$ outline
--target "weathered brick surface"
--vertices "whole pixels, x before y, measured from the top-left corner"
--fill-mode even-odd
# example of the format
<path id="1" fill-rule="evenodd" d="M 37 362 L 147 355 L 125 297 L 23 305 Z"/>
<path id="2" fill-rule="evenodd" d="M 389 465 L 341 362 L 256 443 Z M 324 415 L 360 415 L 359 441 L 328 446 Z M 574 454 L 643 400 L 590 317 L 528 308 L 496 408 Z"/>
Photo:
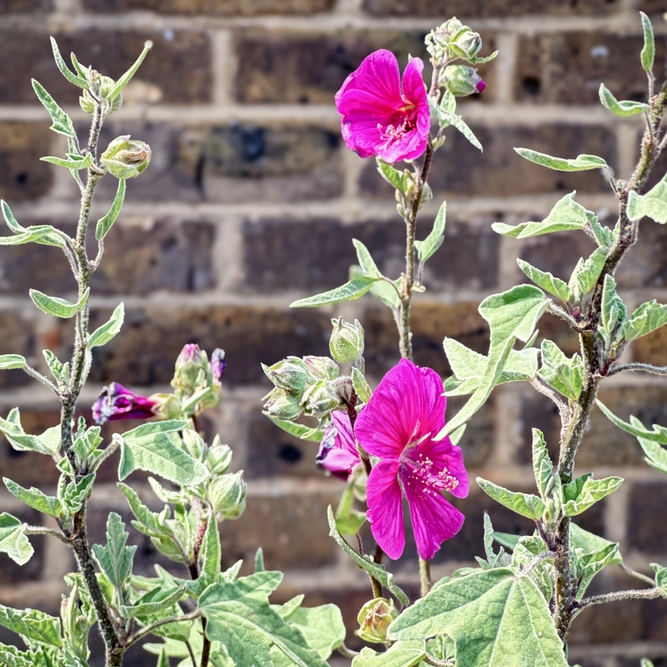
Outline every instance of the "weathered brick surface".
<path id="1" fill-rule="evenodd" d="M 9 13 L 47 12 L 53 9 L 53 0 L 0 0 L 0 13 L 4 14 Z"/>
<path id="2" fill-rule="evenodd" d="M 522 102 L 573 104 L 598 104 L 598 88 L 603 81 L 618 99 L 644 100 L 646 96 L 645 76 L 641 68 L 639 57 L 643 42 L 640 36 L 621 36 L 609 33 L 583 32 L 562 32 L 522 37 L 519 44 L 517 69 L 514 86 L 514 97 Z M 656 41 L 656 52 L 659 63 L 664 56 L 664 40 L 659 37 Z M 639 20 L 635 25 L 639 30 Z"/>
<path id="3" fill-rule="evenodd" d="M 650 554 L 661 554 L 667 552 L 667 530 L 665 526 L 665 522 L 661 520 L 661 513 L 667 499 L 667 485 L 663 482 L 637 482 L 632 485 L 630 495 L 628 530 L 628 542 L 631 547 Z"/>
<path id="4" fill-rule="evenodd" d="M 655 14 L 660 13 L 665 11 L 664 3 L 660 0 L 640 0 L 639 4 L 638 9 L 648 14 Z"/>
<path id="5" fill-rule="evenodd" d="M 73 50 L 82 64 L 89 65 L 116 80 L 130 67 L 140 53 L 146 40 L 153 40 L 154 46 L 131 85 L 137 96 L 142 84 L 151 88 L 150 100 L 174 104 L 206 103 L 211 100 L 211 49 L 208 37 L 202 32 L 165 31 L 161 32 L 116 32 L 91 29 L 76 34 L 54 33 L 61 52 L 66 57 Z M 0 40 L 0 100 L 2 104 L 39 104 L 30 84 L 30 77 L 38 79 L 59 103 L 77 104 L 79 90 L 60 75 L 53 60 L 48 34 L 14 31 L 2 32 Z"/>
<path id="6" fill-rule="evenodd" d="M 266 14 L 295 15 L 306 15 L 330 11 L 334 4 L 334 0 L 199 0 L 183 2 L 179 0 L 84 0 L 83 5 L 86 10 L 107 13 L 112 13 L 136 10 L 151 11 L 160 14 L 228 16 L 252 16 Z"/>
<path id="7" fill-rule="evenodd" d="M 31 536 L 30 541 L 34 549 L 34 553 L 31 559 L 24 566 L 19 566 L 4 553 L 0 554 L 0 585 L 19 584 L 39 579 L 44 566 L 45 548 L 44 537 L 38 536 Z M 13 516 L 26 523 L 33 525 L 41 525 L 39 512 L 31 508 L 26 508 L 15 509 L 11 512 Z"/>
<path id="8" fill-rule="evenodd" d="M 438 0 L 364 0 L 363 7 L 366 12 L 374 16 L 422 16 L 445 20 L 451 16 L 457 16 L 462 20 L 492 17 L 504 18 L 510 16 L 541 14 L 561 16 L 583 16 L 608 15 L 618 11 L 620 0 L 588 0 L 566 3 L 554 0 L 454 0 L 444 5 Z"/>
<path id="9" fill-rule="evenodd" d="M 20 315 L 10 312 L 3 312 L 0 322 L 0 354 L 21 354 L 28 357 L 35 353 L 35 338 L 32 326 Z M 0 389 L 28 384 L 29 380 L 28 376 L 20 370 L 12 370 L 0 372 Z"/>

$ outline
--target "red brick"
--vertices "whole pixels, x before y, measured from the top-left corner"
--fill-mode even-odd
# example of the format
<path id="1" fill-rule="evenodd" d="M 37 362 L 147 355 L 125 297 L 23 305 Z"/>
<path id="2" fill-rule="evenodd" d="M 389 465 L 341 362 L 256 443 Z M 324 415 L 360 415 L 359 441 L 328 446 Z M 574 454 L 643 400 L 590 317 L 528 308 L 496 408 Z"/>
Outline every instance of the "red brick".
<path id="1" fill-rule="evenodd" d="M 106 13 L 116 13 L 135 10 L 150 11 L 160 14 L 227 16 L 252 16 L 266 14 L 293 15 L 307 15 L 322 12 L 331 11 L 334 5 L 334 0 L 189 0 L 185 3 L 180 0 L 83 0 L 85 10 Z"/>
<path id="2" fill-rule="evenodd" d="M 598 90 L 602 81 L 618 99 L 645 100 L 647 93 L 647 82 L 638 57 L 643 43 L 641 36 L 625 36 L 600 32 L 558 32 L 520 38 L 517 60 L 518 66 L 514 87 L 515 99 L 526 102 L 573 104 L 599 104 Z M 656 40 L 656 62 L 664 61 L 664 40 L 660 36 Z M 640 24 L 638 16 L 633 25 L 639 32 Z"/>
<path id="3" fill-rule="evenodd" d="M 4 311 L 0 317 L 0 354 L 20 354 L 29 358 L 35 353 L 35 337 L 31 324 L 15 313 Z M 33 382 L 23 371 L 18 370 L 0 371 L 0 388 L 12 387 Z"/>
<path id="4" fill-rule="evenodd" d="M 72 35 L 63 33 L 54 35 L 65 58 L 73 50 L 80 62 L 87 66 L 91 64 L 101 73 L 117 79 L 129 68 L 141 52 L 145 41 L 151 39 L 155 45 L 145 60 L 130 86 L 136 87 L 139 81 L 156 88 L 161 102 L 175 104 L 205 103 L 211 100 L 212 80 L 210 43 L 205 33 L 177 31 L 114 32 L 89 29 Z M 0 98 L 3 104 L 39 104 L 30 83 L 30 77 L 37 79 L 60 104 L 77 104 L 80 89 L 67 82 L 59 73 L 53 60 L 48 35 L 31 32 L 12 31 L 3 33 L 0 40 Z"/>

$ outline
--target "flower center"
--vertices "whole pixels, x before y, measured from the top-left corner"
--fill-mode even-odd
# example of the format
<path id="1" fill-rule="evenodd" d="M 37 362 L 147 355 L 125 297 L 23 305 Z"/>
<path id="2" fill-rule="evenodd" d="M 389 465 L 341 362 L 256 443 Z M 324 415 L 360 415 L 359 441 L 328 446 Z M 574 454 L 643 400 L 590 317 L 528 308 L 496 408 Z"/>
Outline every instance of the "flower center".
<path id="1" fill-rule="evenodd" d="M 426 494 L 434 495 L 441 491 L 453 491 L 459 484 L 459 480 L 452 475 L 446 467 L 440 471 L 436 469 L 432 460 L 425 453 L 420 453 L 415 456 L 414 452 L 410 455 L 410 447 L 408 445 L 400 459 L 402 479 L 407 487 L 417 486 Z"/>
<path id="2" fill-rule="evenodd" d="M 416 128 L 416 117 L 414 113 L 408 114 L 415 107 L 404 107 L 398 111 L 404 112 L 393 122 L 384 126 L 379 122 L 377 128 L 380 134 L 380 137 L 385 146 L 395 141 L 399 141 L 406 135 Z"/>

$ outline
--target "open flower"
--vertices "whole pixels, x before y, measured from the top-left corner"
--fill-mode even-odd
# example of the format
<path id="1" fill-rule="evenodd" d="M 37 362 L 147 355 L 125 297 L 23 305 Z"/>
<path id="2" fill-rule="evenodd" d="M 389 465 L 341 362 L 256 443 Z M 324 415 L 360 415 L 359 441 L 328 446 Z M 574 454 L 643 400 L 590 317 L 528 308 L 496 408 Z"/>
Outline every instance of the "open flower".
<path id="1" fill-rule="evenodd" d="M 367 56 L 356 71 L 349 75 L 335 97 L 337 109 L 342 116 L 342 134 L 347 147 L 355 151 L 362 157 L 376 156 L 389 163 L 416 158 L 425 152 L 430 129 L 430 116 L 427 94 L 422 76 L 423 62 L 418 58 L 413 58 L 406 67 L 401 87 L 400 71 L 396 57 L 388 50 L 381 49 Z"/>
<path id="2" fill-rule="evenodd" d="M 418 552 L 423 560 L 430 560 L 444 541 L 454 536 L 462 527 L 465 517 L 442 496 L 442 491 L 448 491 L 458 497 L 467 497 L 469 484 L 460 449 L 452 444 L 449 438 L 438 441 L 433 439 L 444 425 L 446 404 L 441 379 L 432 369 L 416 367 L 411 361 L 404 359 L 386 374 L 375 392 L 356 420 L 354 432 L 359 443 L 367 453 L 380 459 L 372 469 L 367 486 L 368 516 L 375 540 L 391 559 L 401 557 L 406 542 L 402 502 L 403 493 L 407 499 Z"/>
<path id="3" fill-rule="evenodd" d="M 134 393 L 118 383 L 114 382 L 104 388 L 92 408 L 94 420 L 99 424 L 109 421 L 125 419 L 145 419 L 154 417 L 162 402 L 157 396 L 145 397 Z"/>
<path id="4" fill-rule="evenodd" d="M 361 461 L 349 417 L 345 412 L 335 410 L 332 414 L 332 422 L 326 429 L 316 460 L 322 467 L 340 479 L 347 480 L 353 469 Z"/>

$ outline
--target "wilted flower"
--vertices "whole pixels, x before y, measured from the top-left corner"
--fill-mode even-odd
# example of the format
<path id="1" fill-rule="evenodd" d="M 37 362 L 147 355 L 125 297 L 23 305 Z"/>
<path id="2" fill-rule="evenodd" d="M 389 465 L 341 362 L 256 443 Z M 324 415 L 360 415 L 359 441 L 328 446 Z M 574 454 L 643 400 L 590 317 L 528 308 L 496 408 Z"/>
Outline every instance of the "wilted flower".
<path id="1" fill-rule="evenodd" d="M 424 153 L 430 131 L 430 116 L 427 94 L 422 76 L 423 62 L 418 58 L 413 58 L 408 64 L 404 72 L 402 84 L 397 59 L 390 51 L 382 49 L 367 56 L 356 71 L 349 75 L 335 97 L 337 109 L 342 116 L 342 134 L 347 147 L 355 151 L 362 157 L 376 156 L 389 163 L 416 158 Z"/>
<path id="2" fill-rule="evenodd" d="M 113 382 L 108 387 L 104 387 L 100 395 L 94 404 L 92 410 L 95 421 L 99 424 L 109 421 L 125 419 L 145 419 L 154 417 L 161 404 L 160 400 L 156 395 L 145 397 L 134 393 L 118 383 Z"/>
<path id="3" fill-rule="evenodd" d="M 347 480 L 353 469 L 361 460 L 354 436 L 349 416 L 344 411 L 333 411 L 332 416 L 332 423 L 326 428 L 316 460 L 322 467 L 340 479 Z"/>
<path id="4" fill-rule="evenodd" d="M 486 85 L 479 75 L 476 69 L 463 65 L 450 65 L 445 68 L 443 78 L 445 84 L 450 92 L 457 97 L 461 97 L 482 92 L 486 87 Z"/>
<path id="5" fill-rule="evenodd" d="M 433 439 L 445 424 L 446 399 L 443 395 L 443 383 L 432 369 L 416 367 L 411 361 L 404 359 L 387 373 L 357 419 L 354 430 L 357 440 L 366 452 L 380 459 L 372 469 L 367 485 L 368 517 L 375 540 L 390 558 L 397 559 L 403 553 L 405 538 L 402 498 L 404 492 L 408 502 L 418 553 L 425 560 L 430 560 L 444 541 L 454 536 L 463 527 L 464 515 L 441 496 L 445 490 L 458 497 L 466 497 L 470 488 L 460 449 L 452 444 L 449 438 L 438 441 Z"/>

